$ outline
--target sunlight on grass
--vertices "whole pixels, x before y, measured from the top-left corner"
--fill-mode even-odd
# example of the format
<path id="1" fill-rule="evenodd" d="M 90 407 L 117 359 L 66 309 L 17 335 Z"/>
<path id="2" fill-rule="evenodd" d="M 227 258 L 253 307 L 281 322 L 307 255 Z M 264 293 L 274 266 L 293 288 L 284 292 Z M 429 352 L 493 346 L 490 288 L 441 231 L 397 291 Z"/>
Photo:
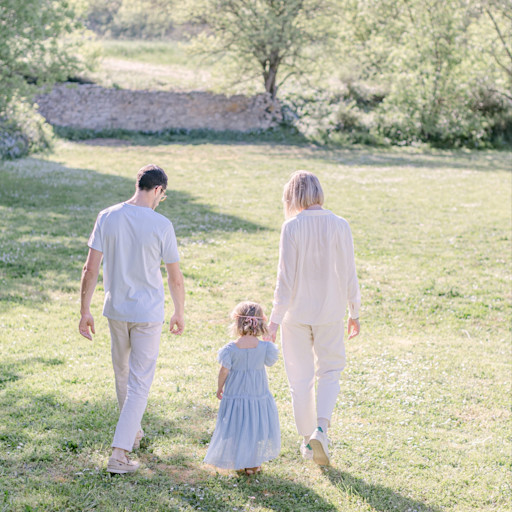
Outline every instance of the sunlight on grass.
<path id="1" fill-rule="evenodd" d="M 510 441 L 511 186 L 510 153 L 367 149 L 327 150 L 307 146 L 214 143 L 208 140 L 173 144 L 139 136 L 121 146 L 59 142 L 55 154 L 0 164 L 0 484 L 0 510 L 206 511 L 502 511 L 510 504 L 509 467 Z M 270 312 L 277 263 L 279 234 L 283 216 L 280 202 L 282 187 L 291 172 L 300 168 L 316 172 L 326 190 L 326 207 L 347 218 L 352 227 L 363 300 L 361 337 L 347 343 L 348 363 L 330 431 L 334 464 L 327 471 L 301 460 L 282 360 L 269 370 L 269 382 L 280 413 L 283 449 L 279 458 L 267 464 L 258 479 L 248 479 L 201 464 L 217 417 L 215 352 L 227 341 L 228 313 L 240 299 L 258 300 Z M 176 227 L 187 291 L 187 332 L 179 339 L 164 333 L 156 375 L 144 421 L 145 437 L 138 455 L 143 467 L 137 475 L 111 479 L 104 470 L 117 415 L 106 320 L 101 316 L 103 288 L 99 284 L 92 304 L 97 333 L 92 343 L 77 335 L 80 272 L 87 252 L 86 243 L 98 211 L 132 195 L 136 170 L 150 161 L 161 165 L 169 174 L 169 199 L 158 208 Z"/>
<path id="2" fill-rule="evenodd" d="M 260 78 L 239 84 L 232 83 L 227 79 L 226 64 L 190 53 L 187 42 L 170 41 L 155 42 L 140 40 L 130 41 L 108 40 L 100 40 L 103 51 L 97 70 L 88 74 L 88 78 L 105 87 L 114 87 L 133 90 L 161 90 L 178 92 L 207 91 L 219 94 L 235 94 L 240 93 L 255 94 L 263 91 Z"/>

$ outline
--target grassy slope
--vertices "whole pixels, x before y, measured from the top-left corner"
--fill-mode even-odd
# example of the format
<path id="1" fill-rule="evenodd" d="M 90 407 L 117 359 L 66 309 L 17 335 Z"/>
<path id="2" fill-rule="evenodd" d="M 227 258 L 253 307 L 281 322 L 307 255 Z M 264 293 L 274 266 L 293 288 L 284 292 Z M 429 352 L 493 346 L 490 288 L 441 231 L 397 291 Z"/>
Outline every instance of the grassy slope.
<path id="1" fill-rule="evenodd" d="M 231 144 L 159 144 L 156 139 L 137 139 L 139 146 L 105 146 L 62 142 L 52 156 L 0 163 L 0 510 L 102 510 L 408 511 L 504 511 L 510 502 L 510 323 L 511 197 L 510 154 L 355 150 L 328 151 L 298 146 Z M 348 345 L 349 361 L 331 428 L 333 467 L 326 471 L 300 460 L 282 359 L 268 373 L 280 414 L 283 446 L 281 456 L 265 466 L 263 475 L 249 480 L 201 464 L 216 419 L 216 350 L 225 343 L 229 311 L 239 299 L 259 300 L 270 311 L 282 214 L 279 195 L 290 172 L 298 167 L 316 172 L 326 188 L 326 206 L 351 221 L 364 305 L 361 336 Z M 117 416 L 106 321 L 101 315 L 102 289 L 99 285 L 94 300 L 97 334 L 92 344 L 77 334 L 79 280 L 89 234 L 98 210 L 130 196 L 136 169 L 148 162 L 160 163 L 169 173 L 171 197 L 158 209 L 175 222 L 187 288 L 187 331 L 180 339 L 163 335 L 159 363 L 144 424 L 147 436 L 138 455 L 144 467 L 137 475 L 110 479 L 104 468 Z"/>
<path id="2" fill-rule="evenodd" d="M 100 44 L 102 51 L 102 56 L 97 70 L 89 76 L 98 84 L 108 87 L 119 87 L 125 89 L 141 89 L 183 91 L 209 91 L 217 93 L 226 93 L 226 87 L 229 94 L 240 93 L 255 94 L 264 90 L 260 78 L 239 84 L 231 84 L 228 77 L 234 75 L 230 67 L 235 64 L 225 62 L 221 64 L 211 59 L 207 59 L 194 54 L 189 51 L 189 46 L 186 42 L 168 41 L 159 42 L 134 40 L 130 41 L 102 40 Z"/>

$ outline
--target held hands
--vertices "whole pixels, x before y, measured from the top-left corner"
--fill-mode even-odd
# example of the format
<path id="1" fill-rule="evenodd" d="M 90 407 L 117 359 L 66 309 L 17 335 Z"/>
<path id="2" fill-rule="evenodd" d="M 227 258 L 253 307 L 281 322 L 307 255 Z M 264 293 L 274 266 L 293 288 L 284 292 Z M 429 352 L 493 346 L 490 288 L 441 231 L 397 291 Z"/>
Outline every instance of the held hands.
<path id="1" fill-rule="evenodd" d="M 184 318 L 180 315 L 175 314 L 171 317 L 169 330 L 172 334 L 176 335 L 180 335 L 184 332 L 185 326 Z"/>
<path id="2" fill-rule="evenodd" d="M 265 341 L 272 341 L 274 344 L 276 341 L 276 336 L 279 326 L 280 325 L 273 322 L 269 322 L 271 323 L 268 326 L 268 334 L 263 336 L 262 339 Z"/>
<path id="3" fill-rule="evenodd" d="M 82 314 L 79 324 L 79 331 L 81 335 L 90 340 L 92 340 L 91 331 L 94 335 L 95 333 L 94 320 L 92 315 L 89 313 Z"/>
<path id="4" fill-rule="evenodd" d="M 360 330 L 360 326 L 359 319 L 355 319 L 349 318 L 348 321 L 348 330 L 347 328 L 348 334 L 348 338 L 349 340 L 353 338 L 359 334 Z"/>

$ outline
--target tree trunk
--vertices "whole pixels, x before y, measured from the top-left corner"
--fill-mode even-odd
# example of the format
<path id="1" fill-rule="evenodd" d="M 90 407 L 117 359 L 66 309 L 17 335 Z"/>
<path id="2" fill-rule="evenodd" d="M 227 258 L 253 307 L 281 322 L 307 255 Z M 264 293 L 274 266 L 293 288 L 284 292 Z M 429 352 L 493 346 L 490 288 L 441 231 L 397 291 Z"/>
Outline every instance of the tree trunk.
<path id="1" fill-rule="evenodd" d="M 264 73 L 265 88 L 266 92 L 270 93 L 272 97 L 272 99 L 275 99 L 277 93 L 276 80 L 277 73 L 277 69 L 271 69 L 266 73 Z"/>

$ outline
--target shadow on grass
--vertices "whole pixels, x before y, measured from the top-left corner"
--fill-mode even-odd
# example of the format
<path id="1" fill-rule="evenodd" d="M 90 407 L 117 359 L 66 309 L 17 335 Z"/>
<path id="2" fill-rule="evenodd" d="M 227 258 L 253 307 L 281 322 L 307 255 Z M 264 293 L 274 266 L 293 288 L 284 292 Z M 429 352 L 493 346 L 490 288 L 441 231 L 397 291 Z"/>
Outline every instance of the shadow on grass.
<path id="1" fill-rule="evenodd" d="M 192 145 L 211 144 L 223 144 L 279 145 L 294 146 L 311 145 L 310 141 L 293 127 L 278 127 L 266 131 L 248 132 L 228 131 L 218 131 L 203 129 L 194 129 L 190 130 L 180 129 L 166 130 L 159 132 L 136 132 L 128 130 L 92 130 L 53 126 L 54 132 L 60 137 L 74 141 L 80 141 L 86 144 L 103 145 L 112 145 L 111 140 L 117 140 L 119 145 L 135 145 L 150 146 L 175 143 Z"/>
<path id="2" fill-rule="evenodd" d="M 352 147 L 335 149 L 327 147 L 315 147 L 302 158 L 308 159 L 321 160 L 343 166 L 368 168 L 405 167 L 430 170 L 439 169 L 455 169 L 477 171 L 493 171 L 500 170 L 512 172 L 512 167 L 510 163 L 510 151 L 499 151 L 485 152 L 457 150 L 438 150 L 431 147 L 416 151 L 409 148 L 388 148 Z"/>
<path id="3" fill-rule="evenodd" d="M 87 240 L 99 211 L 109 206 L 124 201 L 133 195 L 134 179 L 100 173 L 84 169 L 70 168 L 35 158 L 29 158 L 19 162 L 5 162 L 0 169 L 0 215 L 2 219 L 2 238 L 0 244 L 0 277 L 3 281 L 0 293 L 0 302 L 3 307 L 28 301 L 36 303 L 46 302 L 51 299 L 51 292 L 55 290 L 74 293 L 78 291 L 81 269 L 87 253 Z M 268 228 L 238 216 L 227 215 L 214 210 L 208 205 L 200 202 L 191 194 L 168 190 L 168 200 L 157 210 L 172 220 L 178 239 L 185 236 L 200 237 L 213 232 L 230 232 L 242 230 L 249 233 Z"/>
<path id="4" fill-rule="evenodd" d="M 238 476 L 233 472 L 228 475 L 214 473 L 202 464 L 201 457 L 196 455 L 197 443 L 196 434 L 188 435 L 189 431 L 181 422 L 151 413 L 151 404 L 144 418 L 144 427 L 148 432 L 135 456 L 142 461 L 142 468 L 135 474 L 110 478 L 105 469 L 110 444 L 118 413 L 114 400 L 102 401 L 73 401 L 73 386 L 57 391 L 35 392 L 18 381 L 12 381 L 0 394 L 0 406 L 3 412 L 2 428 L 0 436 L 0 484 L 6 510 L 106 510 L 160 511 L 198 509 L 212 511 L 244 511 L 256 504 L 277 512 L 335 512 L 338 508 L 307 486 L 273 474 L 271 463 L 266 466 L 268 471 L 252 477 Z M 165 438 L 168 454 L 158 454 L 154 443 Z M 35 370 L 42 370 L 42 366 L 55 363 L 39 357 Z M 29 363 L 28 359 L 19 363 L 21 369 Z M 200 418 L 191 418 L 192 423 Z"/>
<path id="5" fill-rule="evenodd" d="M 425 512 L 442 512 L 441 508 L 429 505 L 413 499 L 405 497 L 390 488 L 376 484 L 372 484 L 346 473 L 331 467 L 325 469 L 324 473 L 333 485 L 339 488 L 345 493 L 359 498 L 369 505 L 372 509 L 381 512 L 404 511 Z"/>
<path id="6" fill-rule="evenodd" d="M 140 449 L 135 455 L 143 464 L 137 474 L 110 479 L 105 469 L 118 413 L 112 381 L 105 385 L 111 386 L 111 398 L 102 400 L 74 399 L 75 394 L 86 389 L 87 379 L 73 374 L 56 380 L 54 390 L 38 392 L 24 382 L 24 378 L 32 374 L 47 373 L 50 380 L 63 372 L 52 368 L 64 364 L 59 358 L 32 357 L 0 366 L 0 373 L 8 376 L 0 390 L 0 408 L 3 414 L 0 438 L 0 484 L 4 489 L 12 510 L 58 510 L 85 510 L 90 506 L 102 510 L 180 510 L 184 507 L 213 511 L 241 511 L 257 506 L 278 512 L 332 512 L 341 510 L 339 504 L 330 501 L 306 484 L 294 481 L 292 477 L 281 476 L 274 468 L 278 460 L 265 464 L 262 473 L 251 477 L 213 468 L 202 463 L 204 448 L 211 435 L 204 430 L 205 419 L 215 412 L 205 404 L 196 404 L 193 410 L 177 399 L 169 417 L 156 413 L 151 400 L 142 422 L 147 436 L 142 440 Z M 440 508 L 406 497 L 387 487 L 369 483 L 332 467 L 322 473 L 342 493 L 366 504 L 374 510 L 384 512 L 413 510 L 417 512 L 441 512 Z"/>
<path id="7" fill-rule="evenodd" d="M 22 371 L 27 367 L 33 367 L 34 365 L 41 364 L 47 366 L 55 366 L 64 364 L 64 360 L 60 358 L 46 358 L 37 356 L 14 361 L 15 362 L 9 362 L 3 361 L 0 365 L 0 390 L 4 388 L 9 382 L 14 382 L 20 379 Z"/>
<path id="8" fill-rule="evenodd" d="M 441 150 L 425 146 L 420 149 L 416 148 L 379 147 L 355 145 L 339 146 L 319 145 L 313 142 L 293 128 L 280 127 L 276 129 L 258 133 L 220 132 L 205 130 L 171 130 L 160 133 L 148 133 L 117 130 L 96 131 L 54 127 L 57 134 L 62 137 L 89 145 L 108 146 L 122 146 L 129 145 L 152 146 L 166 144 L 202 145 L 207 144 L 230 145 L 267 145 L 279 147 L 302 147 L 308 151 L 302 158 L 307 159 L 320 159 L 344 166 L 357 167 L 402 167 L 436 169 L 448 168 L 484 171 L 493 171 L 497 169 L 512 172 L 510 161 L 510 150 L 479 151 L 475 150 Z"/>

